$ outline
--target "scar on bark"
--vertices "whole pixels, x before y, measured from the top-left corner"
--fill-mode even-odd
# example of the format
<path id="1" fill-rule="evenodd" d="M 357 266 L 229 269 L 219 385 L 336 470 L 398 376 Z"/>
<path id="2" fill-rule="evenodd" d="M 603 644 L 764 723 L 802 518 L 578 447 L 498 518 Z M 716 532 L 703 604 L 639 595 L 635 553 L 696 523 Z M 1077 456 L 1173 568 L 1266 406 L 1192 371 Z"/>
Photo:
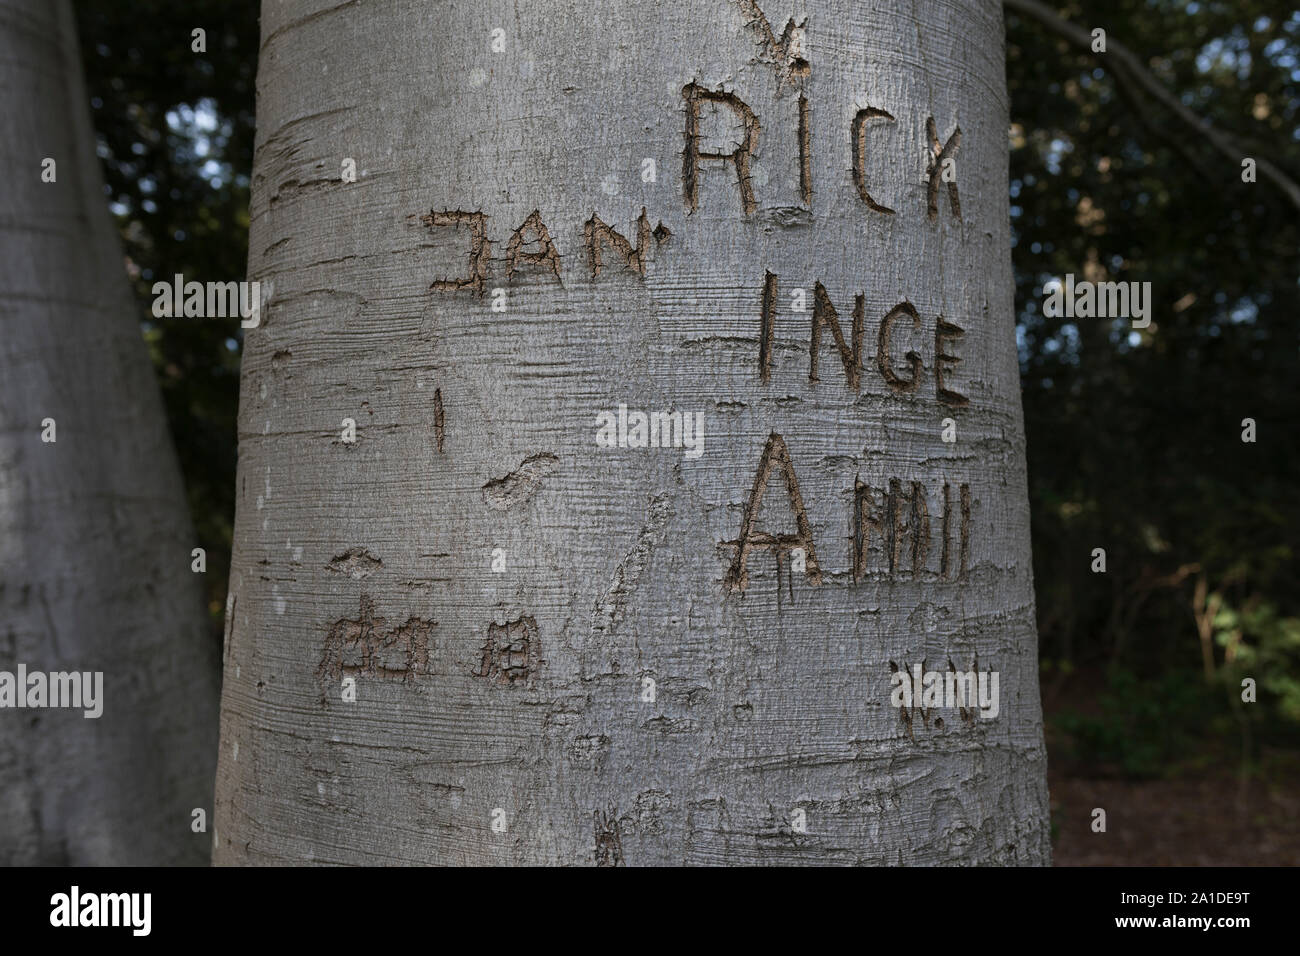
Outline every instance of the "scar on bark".
<path id="1" fill-rule="evenodd" d="M 428 674 L 428 645 L 435 621 L 421 619 L 413 615 L 403 624 L 386 632 L 381 631 L 386 619 L 375 615 L 375 602 L 363 592 L 360 598 L 360 613 L 356 619 L 343 618 L 333 623 L 327 635 L 324 652 L 316 673 L 318 680 L 328 677 L 336 681 L 343 676 L 371 676 L 408 682 L 416 677 Z M 397 664 L 387 655 L 394 651 L 402 663 Z"/>
<path id="2" fill-rule="evenodd" d="M 384 566 L 382 560 L 371 553 L 364 547 L 357 546 L 348 549 L 330 560 L 326 566 L 327 570 L 347 574 L 355 580 L 359 580 L 368 576 Z"/>
<path id="3" fill-rule="evenodd" d="M 858 111 L 851 122 L 851 146 L 853 178 L 860 197 L 871 210 L 884 214 L 893 215 L 896 211 L 877 202 L 870 194 L 867 188 L 865 167 L 866 159 L 866 143 L 865 130 L 867 122 L 872 119 L 883 119 L 893 123 L 896 119 L 884 109 L 868 107 Z"/>
<path id="4" fill-rule="evenodd" d="M 229 625 L 225 640 L 225 646 L 226 658 L 229 659 L 232 648 L 232 641 L 235 624 L 235 615 L 237 608 L 238 595 L 233 595 L 231 602 L 231 607 L 229 615 Z"/>
<path id="5" fill-rule="evenodd" d="M 547 451 L 526 457 L 517 469 L 500 478 L 491 479 L 481 487 L 485 501 L 494 507 L 507 509 L 527 501 L 541 488 L 543 478 L 550 474 L 559 464 L 559 457 Z"/>
<path id="6" fill-rule="evenodd" d="M 955 567 L 952 553 L 951 530 L 951 522 L 952 514 L 950 485 L 945 481 L 943 488 L 944 509 L 943 513 L 942 530 L 943 545 L 941 557 L 941 576 L 946 579 L 964 580 L 967 575 L 969 555 L 969 541 L 971 525 L 971 498 L 969 485 L 963 482 L 959 488 L 961 517 L 960 522 L 958 553 Z"/>
<path id="7" fill-rule="evenodd" d="M 750 157 L 760 130 L 760 126 L 753 111 L 733 93 L 706 89 L 692 82 L 683 87 L 682 94 L 686 101 L 685 142 L 683 153 L 683 190 L 688 211 L 693 212 L 698 208 L 699 175 L 701 161 L 709 160 L 734 165 L 738 178 L 744 215 L 752 213 L 757 205 L 753 190 L 750 171 Z M 730 153 L 702 152 L 699 147 L 699 128 L 701 103 L 705 101 L 720 104 L 730 109 L 741 119 L 744 132 L 740 144 Z"/>
<path id="8" fill-rule="evenodd" d="M 801 94 L 798 99 L 799 109 L 798 135 L 800 158 L 800 193 L 803 203 L 810 206 L 812 201 L 811 141 L 809 104 L 805 95 Z"/>
<path id="9" fill-rule="evenodd" d="M 560 282 L 560 258 L 552 240 L 549 230 L 541 219 L 539 210 L 535 209 L 513 233 L 507 244 L 507 280 L 511 280 L 520 263 L 537 264 L 550 269 L 556 280 Z M 521 250 L 521 246 L 539 243 L 544 247 L 538 251 Z M 524 239 L 526 231 L 534 233 L 536 238 Z"/>
<path id="10" fill-rule="evenodd" d="M 930 522 L 924 487 L 920 482 L 911 482 L 911 492 L 904 494 L 900 479 L 891 478 L 889 494 L 892 511 L 892 534 L 890 564 L 891 574 L 901 568 L 905 554 L 910 557 L 911 571 L 915 574 L 923 570 L 930 546 Z M 905 552 L 904 541 L 909 545 Z"/>
<path id="11" fill-rule="evenodd" d="M 905 315 L 911 318 L 914 330 L 919 331 L 921 327 L 920 317 L 916 309 L 908 302 L 903 302 L 891 309 L 882 320 L 878 336 L 877 349 L 877 361 L 878 367 L 889 388 L 897 394 L 907 394 L 915 391 L 920 386 L 921 358 L 914 350 L 906 353 L 911 371 L 911 379 L 903 379 L 897 374 L 892 366 L 891 351 L 891 338 L 893 322 Z"/>
<path id="12" fill-rule="evenodd" d="M 823 328 L 829 328 L 843 365 L 849 387 L 855 391 L 860 389 L 860 378 L 865 296 L 859 293 L 855 299 L 851 337 L 851 347 L 846 345 L 838 319 L 838 315 L 824 286 L 819 280 L 815 285 L 811 336 L 809 381 L 815 382 L 819 381 L 817 374 L 821 335 Z"/>
<path id="13" fill-rule="evenodd" d="M 481 649 L 479 669 L 471 672 L 472 676 L 494 683 L 513 686 L 531 680 L 539 670 L 541 662 L 541 648 L 536 620 L 532 616 L 523 615 L 500 626 L 494 622 L 489 623 L 486 641 Z"/>
<path id="14" fill-rule="evenodd" d="M 487 216 L 481 212 L 471 212 L 457 210 L 433 211 L 420 219 L 430 229 L 440 226 L 469 225 L 471 237 L 469 263 L 469 276 L 461 279 L 436 279 L 430 286 L 431 290 L 456 290 L 470 288 L 480 296 L 484 293 L 488 262 L 490 258 L 491 244 L 486 235 Z"/>
<path id="15" fill-rule="evenodd" d="M 909 738 L 915 740 L 914 734 L 913 711 L 919 712 L 921 717 L 923 726 L 928 728 L 930 715 L 932 708 L 927 709 L 922 703 L 922 699 L 917 693 L 917 688 L 913 687 L 911 708 L 905 705 L 899 707 L 900 718 L 906 727 Z M 903 672 L 907 677 L 910 687 L 911 671 L 904 659 L 901 666 Z M 921 672 L 924 678 L 928 661 L 924 657 L 921 663 Z M 891 671 L 896 672 L 901 668 L 891 660 L 890 662 Z"/>
<path id="16" fill-rule="evenodd" d="M 855 476 L 852 540 L 853 552 L 853 573 L 855 581 L 860 581 L 865 574 L 870 543 L 870 536 L 873 531 L 884 539 L 888 533 L 885 523 L 878 517 L 872 489 L 860 480 L 860 476 Z"/>
<path id="17" fill-rule="evenodd" d="M 748 584 L 747 559 L 752 550 L 773 550 L 778 554 L 800 548 L 805 554 L 805 572 L 808 579 L 815 586 L 821 584 L 821 573 L 816 557 L 811 530 L 791 460 L 784 440 L 779 434 L 772 432 L 763 451 L 749 501 L 745 508 L 738 539 L 720 544 L 736 547 L 737 552 L 724 580 L 724 590 L 744 591 Z M 790 506 L 794 514 L 798 533 L 793 535 L 772 535 L 754 528 L 771 471 L 778 466 L 781 470 L 785 483 Z"/>
<path id="18" fill-rule="evenodd" d="M 888 570 L 891 575 L 902 569 L 905 557 L 913 574 L 923 571 L 930 549 L 931 526 L 924 485 L 920 482 L 910 482 L 910 491 L 904 494 L 901 480 L 891 477 L 887 493 L 883 488 L 878 502 L 872 488 L 855 478 L 852 539 L 854 551 L 852 564 L 855 581 L 862 579 L 866 572 L 872 533 L 876 533 L 884 544 L 889 563 Z"/>
<path id="19" fill-rule="evenodd" d="M 960 716 L 963 722 L 969 724 L 974 723 L 975 718 L 974 707 L 969 708 L 959 703 L 958 708 Z M 950 657 L 947 660 L 949 672 L 955 674 L 959 673 Z M 942 729 L 942 724 L 941 720 L 936 720 L 936 728 Z M 974 669 L 978 676 L 977 655 L 976 657 L 976 665 Z"/>
<path id="20" fill-rule="evenodd" d="M 937 398 L 942 402 L 952 407 L 964 407 L 970 404 L 966 396 L 946 388 L 944 378 L 946 367 L 959 363 L 962 359 L 944 351 L 944 344 L 962 337 L 965 333 L 961 327 L 947 322 L 939 315 L 936 327 L 935 350 L 935 371 L 937 387 Z"/>
<path id="21" fill-rule="evenodd" d="M 435 389 L 433 401 L 434 429 L 437 451 L 441 454 L 444 450 L 445 426 L 444 408 L 440 389 Z"/>
<path id="22" fill-rule="evenodd" d="M 803 57 L 801 45 L 797 41 L 797 37 L 807 26 L 807 18 L 796 24 L 793 19 L 787 20 L 781 36 L 777 37 L 769 21 L 755 0 L 736 0 L 746 17 L 747 25 L 757 33 L 763 57 L 775 66 L 778 78 L 778 88 L 784 83 L 798 84 L 810 75 L 811 68 L 807 59 Z"/>
<path id="23" fill-rule="evenodd" d="M 977 695 L 975 705 L 966 709 L 969 711 L 969 722 L 972 724 L 976 723 L 976 717 L 979 707 L 978 690 L 976 690 Z M 974 650 L 972 669 L 976 674 L 977 682 L 979 671 L 978 652 Z"/>
<path id="24" fill-rule="evenodd" d="M 760 380 L 765 383 L 769 381 L 771 370 L 775 315 L 776 315 L 775 303 L 778 291 L 778 276 L 767 270 L 765 277 L 760 306 L 760 345 L 759 358 Z"/>
<path id="25" fill-rule="evenodd" d="M 956 127 L 946 143 L 940 144 L 935 119 L 930 116 L 927 120 L 927 132 L 931 147 L 932 158 L 927 171 L 928 177 L 927 202 L 929 219 L 934 219 L 938 214 L 938 198 L 944 161 L 954 157 L 960 145 L 961 139 L 960 127 Z M 953 217 L 960 221 L 961 215 L 959 194 L 956 181 L 946 182 Z"/>
<path id="26" fill-rule="evenodd" d="M 599 276 L 602 266 L 602 245 L 609 245 L 621 258 L 628 269 L 644 277 L 646 258 L 649 248 L 649 241 L 652 236 L 661 245 L 673 234 L 661 221 L 652 231 L 647 217 L 646 208 L 642 207 L 640 216 L 637 221 L 637 243 L 634 249 L 628 239 L 604 222 L 594 213 L 584 225 L 584 241 L 587 247 L 593 279 Z"/>
<path id="27" fill-rule="evenodd" d="M 915 740 L 912 723 L 911 707 L 904 704 L 898 707 L 901 722 L 905 725 L 909 738 Z M 892 659 L 889 662 L 891 673 L 898 673 L 900 668 Z M 906 662 L 904 662 L 903 673 L 910 678 L 909 673 L 906 668 Z"/>
<path id="28" fill-rule="evenodd" d="M 855 299 L 851 346 L 845 343 L 837 313 L 823 285 L 817 281 L 814 290 L 814 304 L 811 335 L 809 380 L 817 383 L 821 334 L 824 328 L 829 328 L 841 358 L 849 387 L 857 391 L 860 387 L 861 361 L 865 296 L 860 294 Z M 759 370 L 761 381 L 766 382 L 770 379 L 774 338 L 774 327 L 779 281 L 776 275 L 767 270 L 760 302 Z"/>
<path id="29" fill-rule="evenodd" d="M 607 811 L 593 810 L 595 849 L 595 866 L 624 866 L 624 861 L 617 810 L 612 807 Z"/>

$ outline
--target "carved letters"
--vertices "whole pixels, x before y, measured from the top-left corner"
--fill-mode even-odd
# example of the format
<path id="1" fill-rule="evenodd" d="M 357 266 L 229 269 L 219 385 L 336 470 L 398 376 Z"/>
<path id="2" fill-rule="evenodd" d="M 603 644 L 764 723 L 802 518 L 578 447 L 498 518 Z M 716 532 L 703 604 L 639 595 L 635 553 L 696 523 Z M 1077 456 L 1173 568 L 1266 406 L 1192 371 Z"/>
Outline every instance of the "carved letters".
<path id="1" fill-rule="evenodd" d="M 964 581 L 968 570 L 971 523 L 971 486 L 962 482 L 955 497 L 948 481 L 942 484 L 941 553 L 937 569 L 931 567 L 932 523 L 926 487 L 922 482 L 890 478 L 887 488 L 874 489 L 857 478 L 854 488 L 851 520 L 851 576 L 856 583 L 866 577 L 874 566 L 894 577 L 903 574 L 918 576 L 935 571 L 939 580 Z M 800 557 L 791 568 L 802 568 L 810 585 L 819 586 L 823 580 L 809 519 L 786 442 L 779 434 L 769 435 L 743 515 L 738 538 L 719 543 L 736 551 L 722 584 L 726 591 L 744 591 L 748 586 L 748 561 L 755 551 L 770 550 L 776 554 L 778 573 L 782 554 Z M 778 534 L 757 528 L 757 518 L 772 472 L 779 471 L 783 479 L 788 506 L 797 532 Z M 959 496 L 960 516 L 953 515 Z"/>

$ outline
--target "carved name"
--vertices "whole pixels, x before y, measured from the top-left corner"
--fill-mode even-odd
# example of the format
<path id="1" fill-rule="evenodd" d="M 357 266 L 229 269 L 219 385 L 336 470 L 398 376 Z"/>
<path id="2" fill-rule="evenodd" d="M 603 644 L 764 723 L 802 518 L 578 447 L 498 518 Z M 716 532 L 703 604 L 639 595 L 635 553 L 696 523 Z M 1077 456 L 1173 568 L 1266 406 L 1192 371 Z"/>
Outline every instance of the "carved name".
<path id="1" fill-rule="evenodd" d="M 784 438 L 773 431 L 765 445 L 748 502 L 745 506 L 738 538 L 719 543 L 736 551 L 722 584 L 726 590 L 743 592 L 748 586 L 748 560 L 755 551 L 771 551 L 777 556 L 779 572 L 781 554 L 791 556 L 793 569 L 803 570 L 810 585 L 820 586 L 823 575 L 809 521 L 791 457 Z M 934 529 L 925 486 L 920 482 L 890 478 L 887 487 L 876 489 L 856 479 L 849 525 L 851 548 L 851 572 L 854 582 L 863 579 L 874 566 L 891 574 L 921 575 L 929 570 Z M 971 527 L 971 495 L 968 483 L 954 487 L 945 480 L 940 488 L 939 555 L 937 574 L 940 579 L 965 580 L 968 571 Z M 757 527 L 757 518 L 772 472 L 781 474 L 796 532 L 775 534 Z"/>

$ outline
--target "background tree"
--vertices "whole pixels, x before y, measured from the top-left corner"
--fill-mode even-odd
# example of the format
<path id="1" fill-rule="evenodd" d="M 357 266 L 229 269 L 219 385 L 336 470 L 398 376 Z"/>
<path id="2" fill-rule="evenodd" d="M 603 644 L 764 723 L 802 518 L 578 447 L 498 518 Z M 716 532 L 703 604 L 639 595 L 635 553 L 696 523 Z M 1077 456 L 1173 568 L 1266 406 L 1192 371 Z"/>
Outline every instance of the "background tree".
<path id="1" fill-rule="evenodd" d="M 256 0 L 134 0 L 129 4 L 78 1 L 77 8 L 85 73 L 110 208 L 117 219 L 145 335 L 157 373 L 197 537 L 209 556 L 209 571 L 204 580 L 213 643 L 220 644 L 229 568 L 235 485 L 235 450 L 240 330 L 238 323 L 158 320 L 151 313 L 153 283 L 179 273 L 199 281 L 221 281 L 242 275 L 247 263 L 248 190 L 252 159 L 254 91 L 258 38 Z M 195 52 L 193 30 L 203 29 L 203 52 Z"/>
<path id="2" fill-rule="evenodd" d="M 205 638 L 182 486 L 123 271 L 120 245 L 105 211 L 69 4 L 6 0 L 0 4 L 0 88 L 9 186 L 0 197 L 4 261 L 0 297 L 5 333 L 0 345 L 0 584 L 0 670 L 103 672 L 102 716 L 88 720 L 79 709 L 8 710 L 0 714 L 0 859 L 7 864 L 160 864 L 201 861 L 210 838 L 191 832 L 192 809 L 210 811 L 217 688 L 213 647 Z"/>

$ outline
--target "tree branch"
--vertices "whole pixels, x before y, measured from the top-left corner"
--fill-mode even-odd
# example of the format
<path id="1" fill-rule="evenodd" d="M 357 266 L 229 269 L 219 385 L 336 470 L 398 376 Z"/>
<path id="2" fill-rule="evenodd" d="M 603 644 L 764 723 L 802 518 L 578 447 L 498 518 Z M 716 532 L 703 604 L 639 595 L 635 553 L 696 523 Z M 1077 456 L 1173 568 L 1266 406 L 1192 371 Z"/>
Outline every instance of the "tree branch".
<path id="1" fill-rule="evenodd" d="M 1128 74 L 1127 69 L 1116 60 L 1111 66 L 1118 81 L 1115 85 L 1122 99 L 1131 107 L 1136 119 L 1140 123 L 1154 136 L 1178 154 L 1194 172 L 1211 185 L 1217 185 L 1219 181 L 1195 156 L 1178 134 L 1179 130 L 1171 130 L 1164 124 L 1156 121 L 1149 110 L 1143 111 L 1144 100 L 1135 92 L 1136 81 Z"/>
<path id="2" fill-rule="evenodd" d="M 1106 57 L 1112 57 L 1121 68 L 1113 71 L 1121 82 L 1132 81 L 1166 107 L 1187 126 L 1203 136 L 1218 151 L 1238 165 L 1248 154 L 1234 139 L 1210 126 L 1188 109 L 1154 77 L 1140 59 L 1124 46 L 1108 36 Z M 1038 0 L 1003 0 L 1004 8 L 1028 16 L 1069 41 L 1091 51 L 1092 37 L 1090 32 L 1067 21 Z M 1300 210 L 1300 186 L 1269 160 L 1256 157 L 1257 169 L 1285 193 L 1295 207 Z"/>

